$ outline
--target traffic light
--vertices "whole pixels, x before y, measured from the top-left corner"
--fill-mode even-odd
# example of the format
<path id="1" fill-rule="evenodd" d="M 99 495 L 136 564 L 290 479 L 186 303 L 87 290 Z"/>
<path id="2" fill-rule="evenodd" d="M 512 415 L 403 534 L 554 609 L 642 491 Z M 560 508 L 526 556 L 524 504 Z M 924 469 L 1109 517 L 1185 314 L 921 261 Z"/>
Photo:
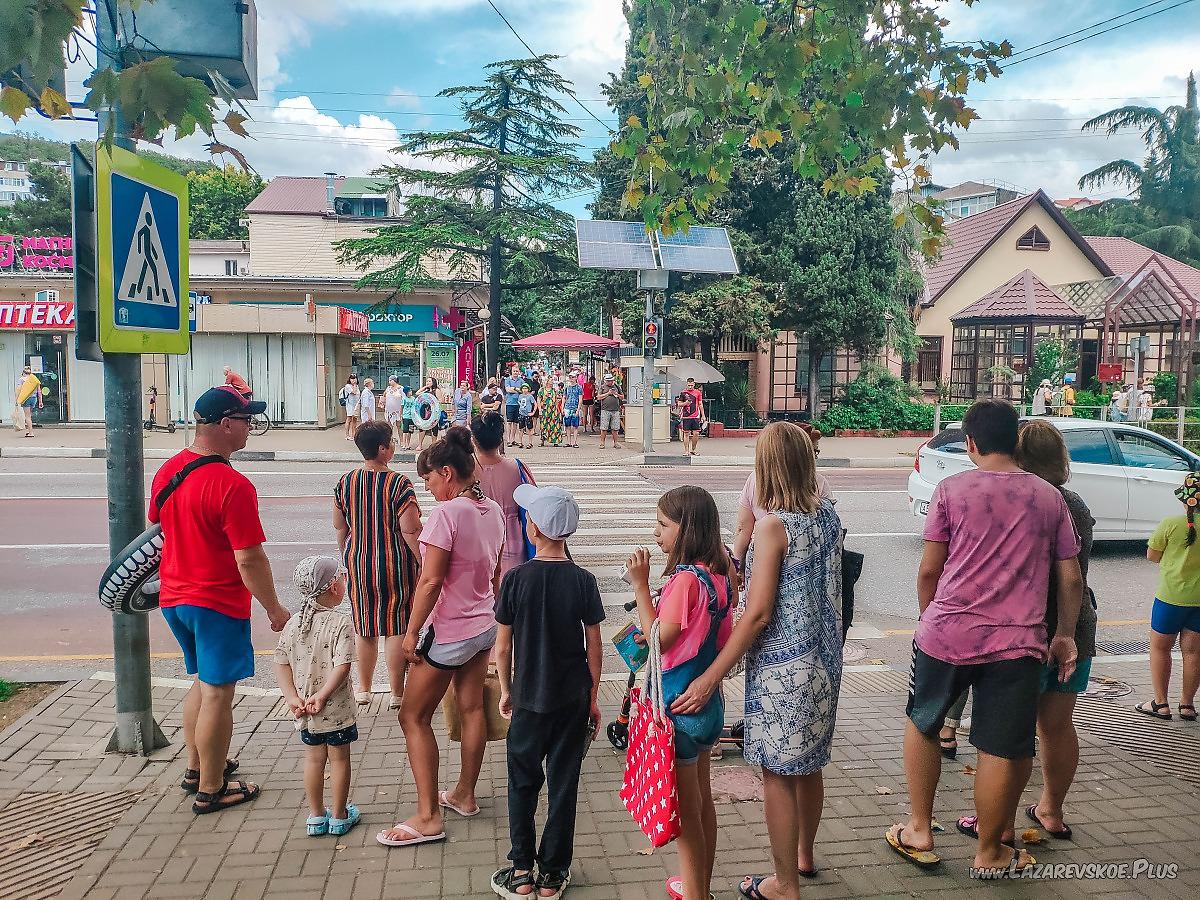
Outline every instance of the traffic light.
<path id="1" fill-rule="evenodd" d="M 648 356 L 655 356 L 659 352 L 662 322 L 658 317 L 644 320 L 643 341 L 644 353 Z"/>

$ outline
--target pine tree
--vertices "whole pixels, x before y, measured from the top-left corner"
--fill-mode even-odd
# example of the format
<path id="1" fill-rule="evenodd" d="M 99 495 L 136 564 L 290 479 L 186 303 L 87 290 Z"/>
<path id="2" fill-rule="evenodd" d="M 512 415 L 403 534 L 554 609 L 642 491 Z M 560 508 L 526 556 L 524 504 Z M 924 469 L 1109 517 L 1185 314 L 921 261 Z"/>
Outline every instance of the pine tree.
<path id="1" fill-rule="evenodd" d="M 409 133 L 394 152 L 413 159 L 413 163 L 388 165 L 374 173 L 390 183 L 404 200 L 402 221 L 373 229 L 370 237 L 339 242 L 342 259 L 368 272 L 359 281 L 360 286 L 404 292 L 420 287 L 490 279 L 487 371 L 494 372 L 499 361 L 500 314 L 512 294 L 568 286 L 578 277 L 573 217 L 551 204 L 558 198 L 590 186 L 590 166 L 577 155 L 580 129 L 565 121 L 566 110 L 558 98 L 572 94 L 571 84 L 550 67 L 555 57 L 547 56 L 489 64 L 484 84 L 446 88 L 438 96 L 459 98 L 465 127 L 454 131 Z"/>

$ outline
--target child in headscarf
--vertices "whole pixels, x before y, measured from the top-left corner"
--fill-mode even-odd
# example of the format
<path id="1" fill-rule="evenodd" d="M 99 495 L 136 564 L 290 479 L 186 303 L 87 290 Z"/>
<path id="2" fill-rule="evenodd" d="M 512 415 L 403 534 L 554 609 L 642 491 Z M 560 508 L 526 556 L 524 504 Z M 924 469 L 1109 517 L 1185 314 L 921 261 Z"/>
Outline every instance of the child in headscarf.
<path id="1" fill-rule="evenodd" d="M 336 610 L 346 595 L 346 571 L 338 557 L 312 555 L 302 560 L 295 571 L 294 584 L 303 601 L 299 615 L 292 617 L 281 634 L 275 654 L 276 675 L 281 690 L 292 711 L 303 743 L 307 746 L 305 786 L 311 813 L 306 822 L 308 836 L 345 834 L 361 820 L 358 808 L 347 802 L 351 777 L 350 744 L 359 738 L 355 720 L 355 705 L 349 683 L 350 668 L 355 656 L 350 618 Z M 325 764 L 330 763 L 330 783 L 333 796 L 332 809 L 324 806 Z"/>

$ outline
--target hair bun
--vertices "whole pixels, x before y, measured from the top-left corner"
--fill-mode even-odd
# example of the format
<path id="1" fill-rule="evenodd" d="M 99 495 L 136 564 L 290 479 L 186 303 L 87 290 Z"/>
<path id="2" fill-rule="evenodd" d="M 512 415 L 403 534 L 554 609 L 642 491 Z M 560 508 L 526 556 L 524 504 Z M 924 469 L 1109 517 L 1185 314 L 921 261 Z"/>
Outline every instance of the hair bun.
<path id="1" fill-rule="evenodd" d="M 473 453 L 473 449 L 471 433 L 467 427 L 460 425 L 456 425 L 449 428 L 444 436 L 444 440 L 450 445 L 458 449 L 462 449 L 468 453 Z"/>

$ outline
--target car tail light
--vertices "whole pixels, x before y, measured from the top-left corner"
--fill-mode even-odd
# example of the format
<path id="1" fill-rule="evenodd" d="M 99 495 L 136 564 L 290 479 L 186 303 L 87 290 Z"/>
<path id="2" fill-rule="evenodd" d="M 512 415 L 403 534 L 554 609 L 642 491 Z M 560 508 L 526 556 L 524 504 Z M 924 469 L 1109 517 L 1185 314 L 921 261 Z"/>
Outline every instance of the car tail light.
<path id="1" fill-rule="evenodd" d="M 914 462 L 914 471 L 918 473 L 920 472 L 920 455 L 922 451 L 932 439 L 930 439 L 922 443 L 917 450 Z"/>

